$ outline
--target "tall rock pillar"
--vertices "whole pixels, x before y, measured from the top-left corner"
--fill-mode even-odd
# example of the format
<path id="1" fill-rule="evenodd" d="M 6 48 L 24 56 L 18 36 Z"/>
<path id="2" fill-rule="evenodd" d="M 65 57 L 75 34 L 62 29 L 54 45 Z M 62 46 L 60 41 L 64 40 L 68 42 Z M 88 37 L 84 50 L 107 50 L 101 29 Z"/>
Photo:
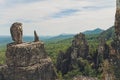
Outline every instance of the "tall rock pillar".
<path id="1" fill-rule="evenodd" d="M 116 36 L 120 41 L 120 0 L 116 0 L 116 9 L 115 22 L 115 30 Z"/>
<path id="2" fill-rule="evenodd" d="M 114 67 L 114 74 L 116 79 L 114 80 L 119 80 L 120 78 L 120 73 L 119 75 L 120 71 L 119 69 L 120 67 L 120 0 L 116 0 L 116 8 L 115 21 L 115 25 L 114 23 L 115 29 L 115 37 L 112 43 L 111 44 L 110 58 L 112 58 L 110 60 L 112 64 Z"/>

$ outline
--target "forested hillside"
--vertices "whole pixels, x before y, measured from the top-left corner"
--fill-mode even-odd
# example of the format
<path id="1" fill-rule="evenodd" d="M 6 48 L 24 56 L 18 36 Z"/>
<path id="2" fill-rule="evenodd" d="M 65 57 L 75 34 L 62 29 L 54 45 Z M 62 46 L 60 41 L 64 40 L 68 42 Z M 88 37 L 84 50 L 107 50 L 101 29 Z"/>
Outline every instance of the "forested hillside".
<path id="1" fill-rule="evenodd" d="M 46 50 L 48 54 L 52 59 L 52 60 L 54 63 L 55 66 L 57 62 L 55 61 L 57 61 L 58 53 L 60 53 L 61 49 L 63 52 L 67 52 L 66 51 L 72 44 L 72 40 L 74 39 L 73 36 L 75 35 L 58 35 L 60 36 L 50 38 L 50 40 L 44 40 L 46 41 L 42 40 L 44 41 Z M 114 28 L 112 27 L 110 28 L 105 31 L 93 34 L 86 34 L 85 37 L 88 43 L 89 47 L 89 59 L 92 61 L 95 61 L 90 59 L 95 58 L 96 54 L 97 55 L 96 51 L 98 48 L 99 42 L 99 38 L 101 37 L 106 39 L 108 44 L 109 45 L 112 40 L 112 38 L 114 34 Z M 90 61 L 90 64 L 87 60 L 83 59 L 82 62 L 82 63 L 86 65 L 86 67 L 84 71 L 82 71 L 82 73 L 78 71 L 78 69 L 71 71 L 66 74 L 62 77 L 61 74 L 62 76 L 61 72 L 59 72 L 59 76 L 60 78 L 64 78 L 68 79 L 75 76 L 76 75 L 80 74 L 89 76 L 94 77 L 102 78 L 101 77 L 101 72 L 99 71 L 102 71 L 98 69 L 96 70 L 95 68 L 91 68 L 93 67 L 88 65 L 93 65 L 93 62 L 91 63 Z M 4 64 L 5 62 L 5 50 L 6 50 L 5 46 L 1 46 L 0 49 L 0 64 Z M 30 41 L 33 38 L 29 37 L 28 37 Z M 24 39 L 27 40 L 27 39 L 28 38 Z M 96 74 L 97 72 L 97 76 Z M 89 73 L 90 72 L 92 73 Z"/>

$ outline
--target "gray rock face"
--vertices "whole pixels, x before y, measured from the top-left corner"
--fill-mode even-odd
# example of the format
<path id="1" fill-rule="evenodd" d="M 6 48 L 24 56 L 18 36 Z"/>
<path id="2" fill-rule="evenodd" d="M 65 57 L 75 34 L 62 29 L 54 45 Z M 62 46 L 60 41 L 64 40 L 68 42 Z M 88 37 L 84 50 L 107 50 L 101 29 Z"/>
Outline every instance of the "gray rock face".
<path id="1" fill-rule="evenodd" d="M 15 45 L 13 44 L 12 43 L 7 45 L 6 58 L 6 62 L 8 66 L 9 66 L 24 67 L 33 65 L 40 62 L 40 60 L 46 58 L 47 56 L 47 55 L 44 48 L 44 44 L 41 42 L 33 42 L 31 43 L 24 43 Z"/>
<path id="2" fill-rule="evenodd" d="M 52 62 L 51 64 L 51 59 L 50 58 L 47 58 L 42 60 L 41 59 L 40 63 L 35 64 L 31 66 L 23 67 L 16 67 L 12 66 L 14 67 L 10 66 L 10 67 L 7 66 L 2 69 L 2 73 L 4 74 L 4 79 L 7 80 L 55 80 L 56 79 L 56 75 L 54 70 L 53 67 Z"/>
<path id="3" fill-rule="evenodd" d="M 102 39 L 98 40 L 101 42 L 99 42 L 98 51 L 98 56 L 102 55 L 103 60 L 104 59 L 108 59 L 109 57 L 109 47 L 106 43 L 105 39 L 100 38 Z"/>
<path id="4" fill-rule="evenodd" d="M 23 30 L 22 29 L 22 23 L 14 22 L 16 23 L 13 23 L 10 29 L 11 36 L 13 41 L 15 41 L 16 44 L 18 44 L 22 43 Z"/>
<path id="5" fill-rule="evenodd" d="M 74 48 L 73 51 L 73 53 L 77 53 L 77 55 L 75 56 L 86 58 L 88 56 L 89 48 L 88 44 L 85 38 L 85 35 L 81 33 L 79 34 L 78 34 L 75 36 L 73 41 L 72 42 L 72 48 Z"/>
<path id="6" fill-rule="evenodd" d="M 105 80 L 116 80 L 114 74 L 114 72 L 110 63 L 108 59 L 106 59 L 105 61 L 104 59 L 103 66 L 102 70 L 103 68 L 102 79 Z"/>
<path id="7" fill-rule="evenodd" d="M 118 39 L 120 40 L 120 0 L 116 0 L 116 9 L 115 22 L 115 32 Z"/>
<path id="8" fill-rule="evenodd" d="M 32 43 L 27 43 L 17 44 L 11 43 L 7 45 L 6 57 L 6 61 L 7 65 L 1 66 L 0 69 L 0 80 L 55 80 L 57 76 L 55 71 L 54 68 L 54 67 L 51 60 L 47 55 L 44 48 L 44 44 L 41 42 L 30 42 Z"/>
<path id="9" fill-rule="evenodd" d="M 120 68 L 119 70 L 120 66 L 120 0 L 116 0 L 116 9 L 115 22 L 115 37 L 112 43 L 111 42 L 110 56 L 110 61 L 113 66 L 115 66 L 114 70 L 115 80 L 119 80 L 120 78 L 120 74 L 117 73 L 120 73 Z"/>
<path id="10" fill-rule="evenodd" d="M 119 50 L 120 44 L 120 0 L 116 0 L 116 9 L 115 22 L 115 30 L 116 36 L 115 34 L 114 42 L 112 42 L 112 47 L 116 49 L 118 54 L 119 52 L 120 54 L 120 48 Z"/>
<path id="11" fill-rule="evenodd" d="M 85 39 L 85 35 L 81 33 L 79 34 L 78 34 L 75 36 L 73 42 L 72 40 L 72 45 L 68 48 L 66 52 L 64 52 L 60 51 L 60 52 L 57 59 L 57 65 L 56 66 L 58 71 L 61 71 L 63 75 L 67 73 L 69 71 L 73 70 L 74 69 L 74 65 L 79 65 L 80 63 L 79 58 L 82 58 L 86 59 L 88 55 L 89 51 L 89 47 L 86 40 Z"/>
<path id="12" fill-rule="evenodd" d="M 34 42 L 40 41 L 39 40 L 39 38 L 35 30 L 34 33 Z"/>

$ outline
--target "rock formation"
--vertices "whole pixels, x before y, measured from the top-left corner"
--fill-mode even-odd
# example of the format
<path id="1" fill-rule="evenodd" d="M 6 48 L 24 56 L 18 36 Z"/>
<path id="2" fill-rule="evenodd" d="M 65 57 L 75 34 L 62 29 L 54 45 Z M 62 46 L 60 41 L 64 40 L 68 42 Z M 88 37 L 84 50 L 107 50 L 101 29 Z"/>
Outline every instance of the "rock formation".
<path id="1" fill-rule="evenodd" d="M 22 43 L 17 44 L 13 42 L 14 43 L 10 43 L 7 45 L 6 58 L 6 65 L 0 66 L 0 80 L 55 80 L 57 76 L 57 75 L 54 68 L 53 64 L 51 60 L 48 56 L 46 52 L 44 47 L 44 43 L 40 41 L 36 41 L 38 42 Z"/>
<path id="2" fill-rule="evenodd" d="M 79 58 L 83 58 L 86 59 L 88 55 L 89 49 L 87 42 L 85 39 L 85 35 L 81 33 L 79 34 L 78 34 L 75 36 L 73 42 L 72 40 L 72 45 L 69 47 L 65 53 L 61 51 L 60 52 L 57 59 L 57 65 L 56 66 L 58 71 L 61 71 L 63 75 L 67 73 L 69 71 L 73 70 L 75 68 L 74 65 L 78 65 L 81 63 L 77 60 L 79 60 Z"/>
<path id="3" fill-rule="evenodd" d="M 47 53 L 45 52 L 44 45 L 42 42 L 32 42 L 30 43 L 24 43 L 15 45 L 12 43 L 11 43 L 7 45 L 6 58 L 6 62 L 8 66 L 9 66 L 24 67 L 33 65 L 40 62 L 41 59 L 43 59 L 47 58 Z"/>
<path id="4" fill-rule="evenodd" d="M 76 48 L 79 49 L 77 51 L 77 55 L 75 56 L 80 57 L 87 58 L 89 50 L 88 44 L 85 38 L 85 35 L 81 33 L 76 35 L 75 36 L 75 37 L 73 41 L 72 42 L 72 49 L 73 47 L 75 52 Z M 74 53 L 74 52 L 73 51 L 73 53 Z"/>
<path id="5" fill-rule="evenodd" d="M 116 2 L 116 9 L 115 22 L 115 33 L 116 33 L 113 45 L 112 45 L 115 49 L 114 42 L 116 45 L 116 49 L 119 54 L 120 49 L 118 48 L 120 44 L 120 0 L 116 0 L 117 4 Z M 119 51 L 118 52 L 118 50 L 119 50 Z"/>
<path id="6" fill-rule="evenodd" d="M 114 74 L 114 70 L 113 72 L 112 66 L 109 61 L 109 59 L 107 59 L 103 61 L 103 63 L 102 70 L 103 68 L 102 79 L 105 80 L 116 80 Z"/>
<path id="7" fill-rule="evenodd" d="M 22 43 L 23 30 L 22 29 L 22 23 L 14 22 L 16 23 L 13 23 L 10 29 L 11 36 L 13 41 L 15 41 L 16 44 L 18 44 Z"/>
<path id="8" fill-rule="evenodd" d="M 102 76 L 103 74 L 103 80 L 120 80 L 120 76 L 119 72 L 120 74 L 120 68 L 119 70 L 120 66 L 120 0 L 116 0 L 116 7 L 115 22 L 114 26 L 115 30 L 115 34 L 112 43 L 111 41 L 111 45 L 109 47 L 105 42 L 105 40 L 100 40 L 100 43 L 98 49 L 98 56 L 99 58 L 97 60 L 97 62 L 100 62 L 100 60 L 98 60 L 100 57 L 100 59 L 103 58 L 101 62 L 102 66 L 102 72 L 103 70 Z"/>
<path id="9" fill-rule="evenodd" d="M 120 0 L 116 0 L 116 9 L 115 22 L 115 30 L 116 36 L 120 41 Z"/>
<path id="10" fill-rule="evenodd" d="M 34 33 L 34 42 L 40 41 L 39 40 L 39 38 L 35 30 Z"/>
<path id="11" fill-rule="evenodd" d="M 101 38 L 99 41 L 101 42 L 99 42 L 98 51 L 98 56 L 102 55 L 103 60 L 104 59 L 108 59 L 109 57 L 109 47 L 106 43 L 105 39 Z"/>
<path id="12" fill-rule="evenodd" d="M 120 0 L 116 0 L 116 9 L 115 22 L 115 37 L 112 43 L 111 44 L 111 49 L 110 53 L 111 51 L 110 55 L 111 53 L 110 57 L 110 61 L 113 66 L 115 66 L 114 69 L 115 78 L 117 78 L 114 80 L 119 80 L 120 78 L 120 73 L 119 75 L 120 71 L 120 68 L 119 70 L 120 66 Z"/>
<path id="13" fill-rule="evenodd" d="M 93 59 L 94 63 L 94 68 L 97 69 L 100 67 L 101 67 L 101 65 L 104 61 L 105 59 L 109 59 L 109 47 L 106 43 L 105 39 L 101 37 L 100 36 L 99 41 L 98 47 L 96 53 L 92 53 L 95 54 L 93 58 L 95 59 Z"/>

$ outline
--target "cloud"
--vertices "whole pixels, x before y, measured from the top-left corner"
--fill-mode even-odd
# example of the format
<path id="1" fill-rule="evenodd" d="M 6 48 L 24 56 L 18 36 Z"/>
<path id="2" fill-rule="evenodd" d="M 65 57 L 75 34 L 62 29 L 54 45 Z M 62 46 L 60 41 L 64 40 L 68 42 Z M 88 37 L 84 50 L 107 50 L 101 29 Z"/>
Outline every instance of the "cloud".
<path id="1" fill-rule="evenodd" d="M 85 30 L 92 29 L 99 27 L 105 29 L 106 29 L 114 24 L 115 5 L 115 1 L 113 0 L 33 0 L 27 1 L 29 0 L 5 0 L 5 1 L 4 5 L 1 5 L 2 8 L 0 10 L 0 27 L 2 28 L 0 32 L 1 35 L 6 34 L 6 35 L 9 34 L 7 30 L 8 30 L 12 23 L 17 21 L 18 22 L 22 22 L 24 27 L 24 34 L 27 35 L 32 35 L 33 30 L 35 29 L 37 30 L 39 35 L 54 35 L 62 33 L 77 33 Z M 9 6 L 6 5 L 9 4 Z M 13 3 L 14 2 L 16 3 Z"/>
<path id="2" fill-rule="evenodd" d="M 74 9 L 66 9 L 61 11 L 57 13 L 56 13 L 51 17 L 56 18 L 61 18 L 61 17 L 73 15 L 75 13 L 79 11 L 80 10 Z"/>
<path id="3" fill-rule="evenodd" d="M 3 3 L 4 1 L 5 0 L 0 0 L 0 3 Z"/>
<path id="4" fill-rule="evenodd" d="M 114 8 L 111 9 L 111 8 L 107 10 L 106 9 L 98 11 L 92 12 L 92 11 L 88 13 L 86 12 L 81 13 L 81 11 L 79 14 L 79 12 L 69 17 L 60 18 L 48 20 L 43 22 L 39 24 L 38 25 L 37 30 L 39 31 L 41 28 L 41 31 L 44 31 L 40 33 L 43 34 L 47 33 L 46 36 L 47 34 L 51 35 L 63 33 L 77 33 L 81 32 L 85 30 L 94 29 L 97 27 L 99 27 L 103 29 L 106 29 L 114 24 Z M 40 26 L 44 26 L 45 27 L 40 27 Z M 102 17 L 99 17 L 100 16 Z"/>

